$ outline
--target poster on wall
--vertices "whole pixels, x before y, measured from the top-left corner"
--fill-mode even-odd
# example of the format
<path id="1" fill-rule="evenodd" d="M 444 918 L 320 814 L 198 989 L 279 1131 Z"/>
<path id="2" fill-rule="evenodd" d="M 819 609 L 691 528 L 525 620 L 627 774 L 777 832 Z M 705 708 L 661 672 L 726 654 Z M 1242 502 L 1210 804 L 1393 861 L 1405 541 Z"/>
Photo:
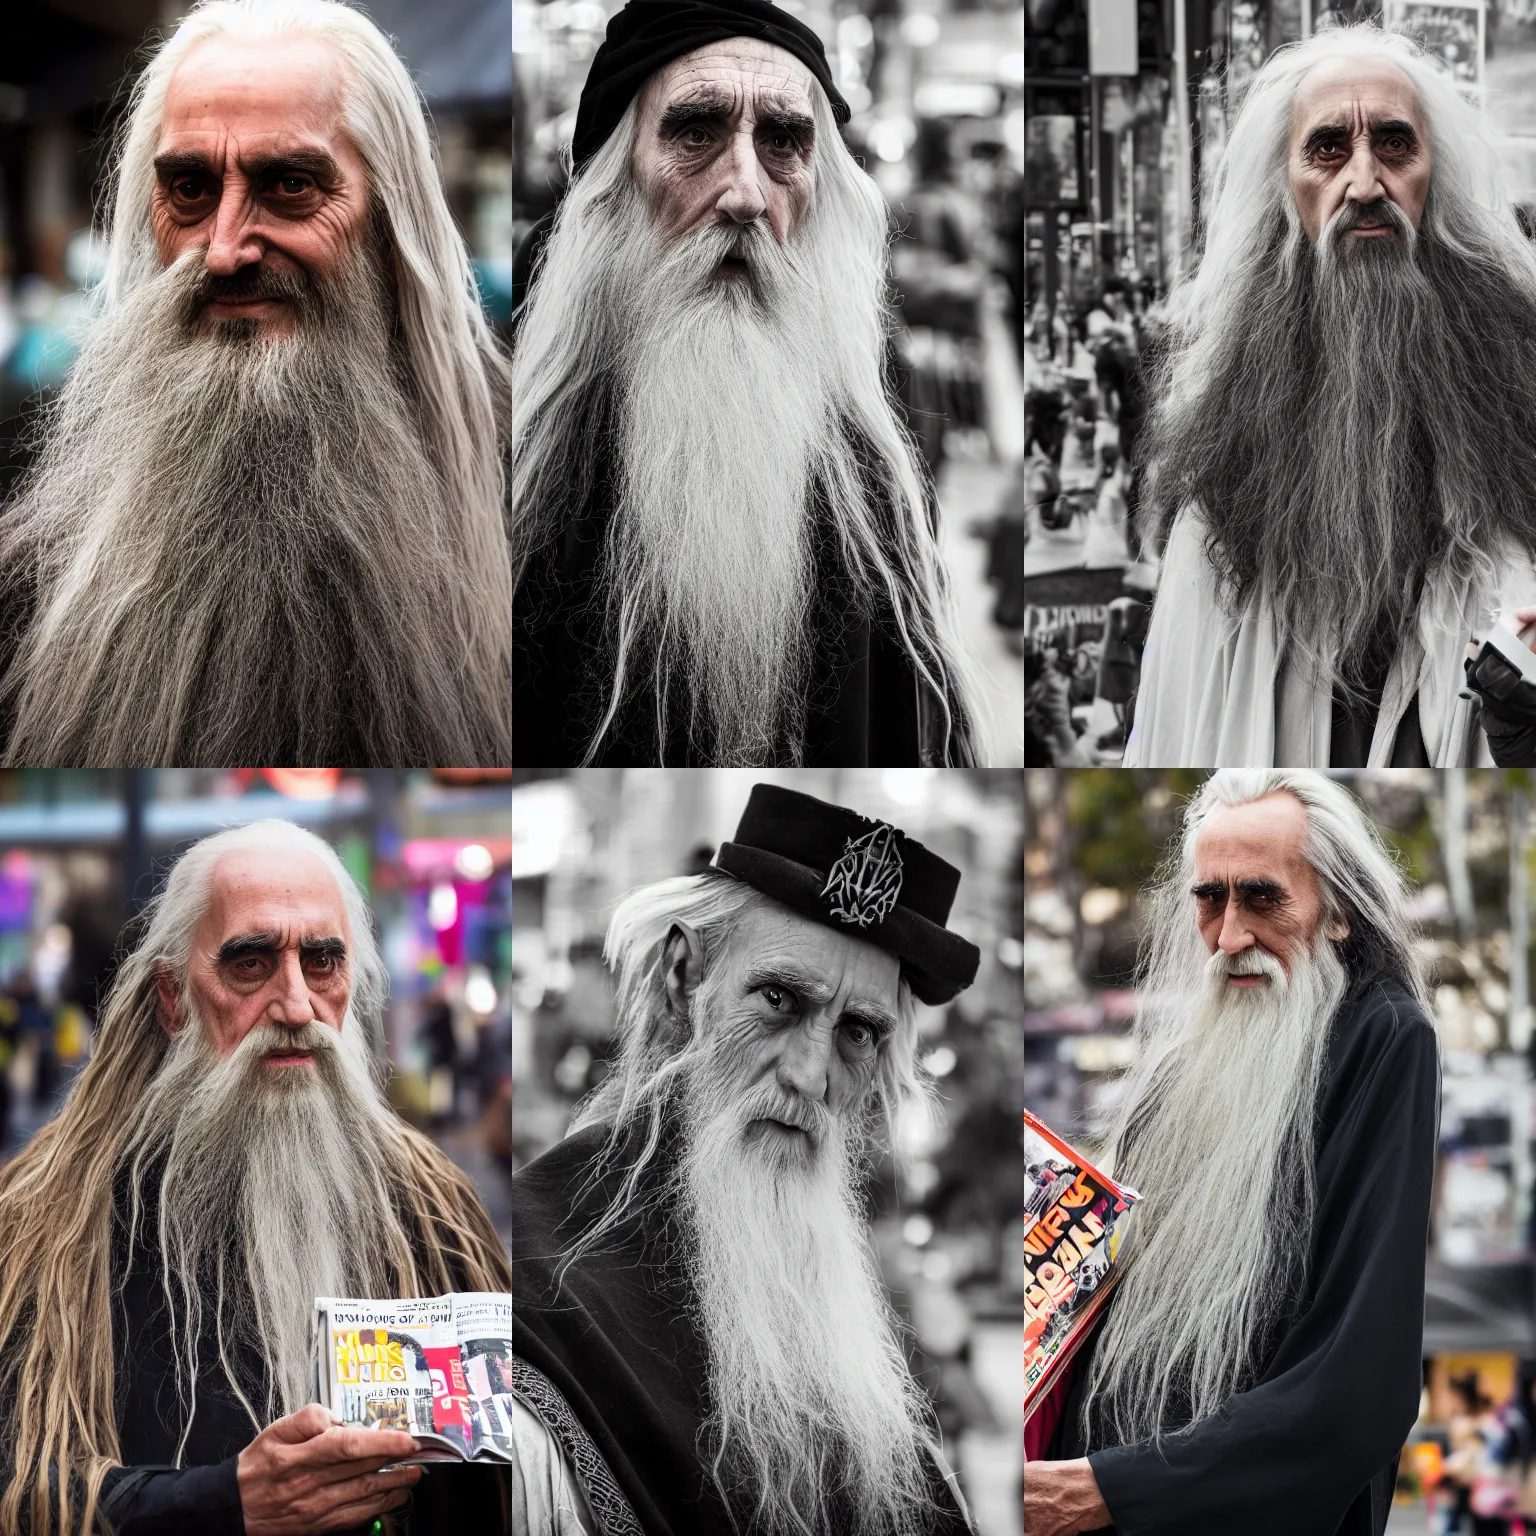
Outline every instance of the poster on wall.
<path id="1" fill-rule="evenodd" d="M 1440 61 L 1457 85 L 1468 95 L 1480 96 L 1483 90 L 1486 50 L 1486 7 L 1483 0 L 1383 0 L 1383 24 L 1386 29 L 1401 32 L 1418 42 L 1430 55 Z"/>
<path id="2" fill-rule="evenodd" d="M 1026 122 L 1025 157 L 1025 181 L 1027 201 L 1031 206 L 1073 204 L 1082 202 L 1082 183 L 1079 148 L 1079 125 L 1077 117 L 1070 115 L 1042 114 L 1029 117 Z"/>

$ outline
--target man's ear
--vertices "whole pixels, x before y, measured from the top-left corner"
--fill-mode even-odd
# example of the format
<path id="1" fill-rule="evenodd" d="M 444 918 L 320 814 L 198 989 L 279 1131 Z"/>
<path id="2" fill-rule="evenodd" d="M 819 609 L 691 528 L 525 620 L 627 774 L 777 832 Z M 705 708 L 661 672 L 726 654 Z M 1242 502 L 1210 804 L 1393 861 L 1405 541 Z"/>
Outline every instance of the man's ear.
<path id="1" fill-rule="evenodd" d="M 155 973 L 155 983 L 158 1002 L 158 1018 L 163 1029 L 170 1035 L 176 1034 L 181 1027 L 180 1012 L 180 989 L 168 971 L 160 970 Z"/>
<path id="2" fill-rule="evenodd" d="M 668 1015 L 681 1032 L 687 1033 L 690 1027 L 691 1001 L 703 975 L 703 947 L 697 931 L 690 925 L 679 920 L 674 922 L 668 933 L 662 952 L 663 975 Z"/>
<path id="3" fill-rule="evenodd" d="M 1330 919 L 1324 930 L 1326 937 L 1334 943 L 1343 943 L 1349 936 L 1351 931 L 1347 918 L 1341 913 Z"/>

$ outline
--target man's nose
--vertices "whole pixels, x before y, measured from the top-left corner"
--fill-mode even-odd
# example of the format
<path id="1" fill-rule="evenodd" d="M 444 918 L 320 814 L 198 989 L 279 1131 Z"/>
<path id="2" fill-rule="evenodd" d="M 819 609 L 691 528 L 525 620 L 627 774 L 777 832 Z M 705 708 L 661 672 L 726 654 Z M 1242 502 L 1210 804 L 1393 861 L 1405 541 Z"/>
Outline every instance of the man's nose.
<path id="1" fill-rule="evenodd" d="M 1225 954 L 1234 955 L 1257 943 L 1254 937 L 1246 928 L 1235 905 L 1229 904 L 1224 913 L 1222 925 L 1218 940 L 1218 946 Z"/>
<path id="2" fill-rule="evenodd" d="M 1345 200 L 1360 204 L 1367 204 L 1386 199 L 1385 187 L 1381 177 L 1381 166 L 1373 150 L 1367 142 L 1355 145 L 1346 173 Z"/>
<path id="3" fill-rule="evenodd" d="M 716 204 L 717 211 L 732 222 L 746 224 L 761 216 L 767 207 L 760 185 L 760 168 L 750 135 L 746 133 L 736 133 L 727 152 L 725 168 L 726 184 Z"/>
<path id="4" fill-rule="evenodd" d="M 829 1032 L 819 1030 L 810 1024 L 803 1024 L 792 1032 L 779 1059 L 775 1074 L 777 1083 L 781 1088 L 814 1102 L 825 1102 L 827 1092 L 831 1044 Z"/>
<path id="5" fill-rule="evenodd" d="M 315 1014 L 300 958 L 297 954 L 285 955 L 277 977 L 276 992 L 269 1005 L 269 1014 L 272 1022 L 294 1028 L 314 1021 Z"/>
<path id="6" fill-rule="evenodd" d="M 257 232 L 258 214 L 242 178 L 231 176 L 226 179 L 215 214 L 205 261 L 206 270 L 217 276 L 229 276 L 249 265 L 259 262 L 265 248 Z"/>

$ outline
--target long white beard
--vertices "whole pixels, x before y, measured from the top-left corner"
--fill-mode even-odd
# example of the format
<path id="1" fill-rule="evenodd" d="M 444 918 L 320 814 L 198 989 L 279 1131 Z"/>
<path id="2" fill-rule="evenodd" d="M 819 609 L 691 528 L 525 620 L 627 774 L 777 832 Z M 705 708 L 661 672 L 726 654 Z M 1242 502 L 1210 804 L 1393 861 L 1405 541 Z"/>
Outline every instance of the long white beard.
<path id="1" fill-rule="evenodd" d="M 130 1173 L 136 1228 L 140 1203 L 158 1210 L 158 1244 L 186 1430 L 190 1427 L 198 1383 L 197 1344 L 205 1308 L 212 1310 L 221 1362 L 235 1345 L 265 1361 L 269 1383 L 267 1402 L 252 1402 L 224 1364 L 224 1373 L 258 1428 L 312 1400 L 312 1316 L 317 1295 L 386 1296 L 395 1294 L 382 1256 L 408 1239 L 391 1198 L 395 1175 L 379 1149 L 386 1143 L 378 1128 L 390 1112 L 375 1085 L 360 1026 L 349 1017 L 340 1036 L 320 1024 L 296 1031 L 267 1026 L 254 1028 L 228 1057 L 220 1058 L 195 1018 L 175 1036 L 140 1108 L 121 1160 Z M 265 1066 L 261 1056 L 278 1047 L 315 1049 L 312 1067 Z"/>
<path id="2" fill-rule="evenodd" d="M 797 754 L 803 725 L 806 616 L 811 579 L 810 495 L 815 465 L 835 416 L 823 387 L 822 342 L 813 332 L 819 310 L 797 257 L 756 224 L 742 229 L 713 225 L 661 255 L 652 239 L 652 268 L 635 290 L 647 294 L 625 343 L 620 412 L 622 473 L 609 554 L 622 638 L 659 652 L 657 718 L 666 721 L 668 688 L 685 682 L 693 703 L 692 737 L 710 745 L 711 760 L 723 764 L 761 764 Z M 732 246 L 745 247 L 753 276 L 723 280 L 710 275 Z"/>
<path id="3" fill-rule="evenodd" d="M 1096 1345 L 1084 1419 L 1103 1426 L 1113 1443 L 1132 1443 L 1208 1418 L 1256 1377 L 1269 1336 L 1302 1291 L 1315 1202 L 1314 1122 L 1330 1027 L 1349 980 L 1334 944 L 1320 937 L 1311 952 L 1296 954 L 1288 979 L 1273 959 L 1250 948 L 1236 964 L 1267 967 L 1268 986 L 1239 989 L 1226 983 L 1227 957 L 1218 951 L 1179 995 L 1155 1000 L 1156 1014 L 1170 1033 L 1148 1038 L 1116 1113 L 1117 1177 L 1142 1193 L 1128 1263 Z"/>
<path id="4" fill-rule="evenodd" d="M 689 1265 L 709 1359 L 709 1447 L 714 1475 L 743 1530 L 770 1536 L 900 1536 L 923 1529 L 929 1503 L 924 1470 L 927 1409 L 910 1375 L 859 1207 L 859 1160 L 852 1148 L 855 1132 L 818 1105 L 793 1100 L 774 1086 L 750 1099 L 695 1078 L 687 1091 L 685 1148 L 675 1177 L 689 1237 Z M 770 1114 L 811 1127 L 814 1144 L 789 1146 L 743 1135 L 750 1120 Z"/>
<path id="5" fill-rule="evenodd" d="M 268 338 L 237 324 L 212 332 L 194 317 L 201 256 L 195 251 L 134 290 L 93 325 L 46 431 L 40 462 L 0 522 L 0 581 L 36 597 L 36 614 L 3 687 L 16 715 L 5 761 L 14 765 L 160 763 L 509 761 L 510 573 L 485 557 L 484 514 L 446 497 L 392 349 L 392 311 L 377 260 L 363 252 L 340 282 L 298 288 L 296 333 Z"/>

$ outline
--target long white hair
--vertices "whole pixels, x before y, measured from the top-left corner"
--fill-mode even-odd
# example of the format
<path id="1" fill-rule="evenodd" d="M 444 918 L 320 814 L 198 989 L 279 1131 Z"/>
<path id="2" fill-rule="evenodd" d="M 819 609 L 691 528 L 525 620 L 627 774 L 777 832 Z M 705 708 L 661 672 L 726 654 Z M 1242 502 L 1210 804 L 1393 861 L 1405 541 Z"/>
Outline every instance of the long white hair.
<path id="1" fill-rule="evenodd" d="M 153 55 L 135 83 L 113 155 L 108 261 L 98 298 L 108 309 L 161 270 L 151 223 L 155 151 L 171 74 L 194 47 L 218 35 L 257 39 L 294 34 L 315 36 L 334 47 L 347 63 L 344 120 L 371 177 L 372 215 L 387 237 L 404 358 L 430 450 L 452 501 L 486 511 L 505 507 L 501 453 L 509 385 L 508 363 L 486 324 L 466 249 L 446 202 L 423 99 L 389 41 L 362 12 L 336 0 L 201 0 Z M 483 556 L 497 570 L 505 566 L 505 553 L 488 522 Z"/>
<path id="2" fill-rule="evenodd" d="M 937 761 L 959 766 L 980 760 L 974 693 L 919 464 L 888 393 L 883 372 L 888 321 L 885 202 L 846 150 L 824 92 L 813 85 L 815 197 L 798 244 L 828 253 L 815 269 L 816 379 L 821 381 L 813 468 L 828 505 L 839 562 L 853 584 L 853 601 L 888 613 L 896 639 L 939 721 Z M 631 163 L 639 116 L 633 101 L 609 139 L 573 179 L 556 219 L 519 325 L 513 383 L 513 565 L 519 582 L 532 555 L 556 538 L 591 494 L 598 457 L 594 444 L 616 428 L 625 336 L 611 305 L 592 301 L 612 286 L 611 275 L 640 231 L 628 212 L 637 208 Z M 596 757 L 643 643 L 622 614 L 616 624 L 614 677 L 602 685 L 607 707 L 587 758 Z"/>

